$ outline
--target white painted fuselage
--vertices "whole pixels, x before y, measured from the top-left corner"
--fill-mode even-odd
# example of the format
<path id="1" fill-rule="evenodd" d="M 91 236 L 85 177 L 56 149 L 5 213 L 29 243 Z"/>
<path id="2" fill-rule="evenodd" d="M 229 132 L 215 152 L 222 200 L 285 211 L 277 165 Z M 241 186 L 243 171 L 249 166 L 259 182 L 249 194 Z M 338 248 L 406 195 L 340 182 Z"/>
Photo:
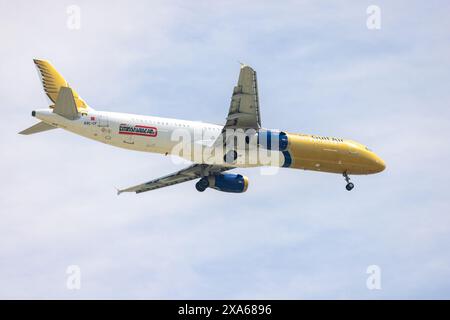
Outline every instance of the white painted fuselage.
<path id="1" fill-rule="evenodd" d="M 118 147 L 139 151 L 165 154 L 166 153 L 170 154 L 177 141 L 172 141 L 171 137 L 175 130 L 188 132 L 193 138 L 194 134 L 194 130 L 202 130 L 214 141 L 221 133 L 222 126 L 207 123 L 166 118 L 121 113 L 97 111 L 92 111 L 88 114 L 84 114 L 75 120 L 69 120 L 57 114 L 53 113 L 51 109 L 36 110 L 35 117 L 47 123 L 69 131 L 87 138 Z M 125 132 L 120 131 L 121 126 L 126 125 L 132 127 L 138 126 L 154 128 L 155 134 L 144 134 Z"/>
<path id="2" fill-rule="evenodd" d="M 180 156 L 185 159 L 196 163 L 217 164 L 229 166 L 222 158 L 205 156 L 221 133 L 224 126 L 203 122 L 121 113 L 109 112 L 92 110 L 74 120 L 69 120 L 55 113 L 50 109 L 40 109 L 33 112 L 35 117 L 51 125 L 71 132 L 84 137 L 117 147 L 138 151 Z M 232 167 L 254 167 L 268 164 L 257 161 L 251 163 L 247 161 L 240 163 L 234 163 Z M 278 152 L 281 158 L 270 165 L 281 166 L 284 160 L 282 154 Z M 188 140 L 190 147 L 187 151 L 184 143 Z M 266 150 L 269 157 L 273 151 Z M 181 153 L 180 148 L 184 148 Z"/>

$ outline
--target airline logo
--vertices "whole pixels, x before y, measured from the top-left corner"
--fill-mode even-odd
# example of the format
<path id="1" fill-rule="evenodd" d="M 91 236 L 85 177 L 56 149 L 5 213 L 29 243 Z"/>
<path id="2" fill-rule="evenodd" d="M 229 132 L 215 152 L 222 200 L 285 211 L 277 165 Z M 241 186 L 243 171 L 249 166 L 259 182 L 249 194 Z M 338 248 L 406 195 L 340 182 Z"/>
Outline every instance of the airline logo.
<path id="1" fill-rule="evenodd" d="M 156 127 L 152 127 L 141 125 L 134 125 L 134 126 L 126 124 L 120 124 L 119 129 L 119 134 L 132 135 L 155 137 L 157 136 L 157 129 Z"/>

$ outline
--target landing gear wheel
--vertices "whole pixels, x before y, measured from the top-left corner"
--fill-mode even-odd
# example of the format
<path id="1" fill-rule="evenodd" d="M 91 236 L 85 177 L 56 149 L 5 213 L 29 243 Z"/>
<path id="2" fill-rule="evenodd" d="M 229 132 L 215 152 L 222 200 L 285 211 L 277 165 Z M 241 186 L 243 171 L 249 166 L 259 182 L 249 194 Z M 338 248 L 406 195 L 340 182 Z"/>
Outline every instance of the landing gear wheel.
<path id="1" fill-rule="evenodd" d="M 346 190 L 350 191 L 354 188 L 354 184 L 350 182 L 350 179 L 347 173 L 345 172 L 344 171 L 343 175 L 345 179 L 346 183 L 347 181 Z"/>
<path id="2" fill-rule="evenodd" d="M 204 177 L 197 182 L 195 186 L 197 190 L 197 191 L 202 192 L 206 190 L 207 187 L 208 189 L 209 184 L 208 179 Z"/>

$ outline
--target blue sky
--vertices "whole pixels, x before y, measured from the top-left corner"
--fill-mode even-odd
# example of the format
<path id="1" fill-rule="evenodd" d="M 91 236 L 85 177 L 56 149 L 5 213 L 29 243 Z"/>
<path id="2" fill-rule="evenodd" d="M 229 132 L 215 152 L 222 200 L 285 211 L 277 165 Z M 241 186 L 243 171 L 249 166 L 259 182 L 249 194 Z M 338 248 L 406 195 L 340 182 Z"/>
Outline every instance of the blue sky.
<path id="1" fill-rule="evenodd" d="M 0 98 L 4 120 L 1 129 L 2 165 L 0 244 L 0 298 L 234 298 L 339 299 L 450 298 L 450 203 L 447 190 L 449 178 L 450 86 L 450 4 L 446 1 L 264 1 L 153 1 L 129 2 L 123 1 L 11 1 L 0 0 L 0 71 Z M 94 109 L 224 123 L 232 90 L 238 76 L 240 60 L 257 69 L 264 127 L 350 138 L 368 145 L 386 161 L 387 170 L 376 176 L 354 176 L 355 189 L 348 193 L 342 176 L 285 169 L 272 176 L 261 175 L 257 168 L 237 171 L 251 178 L 248 192 L 236 195 L 209 190 L 199 195 L 192 182 L 139 195 L 116 196 L 114 186 L 129 186 L 179 169 L 164 156 L 120 150 L 58 130 L 27 137 L 16 134 L 33 123 L 31 109 L 48 106 L 31 59 L 48 58 Z M 381 30 L 366 29 L 366 8 L 373 3 L 381 8 Z M 82 273 L 80 290 L 66 289 L 66 267 L 78 264 Z M 381 290 L 366 289 L 366 267 L 377 264 L 381 269 Z M 66 8 L 73 3 L 81 8 L 81 30 L 68 30 Z"/>

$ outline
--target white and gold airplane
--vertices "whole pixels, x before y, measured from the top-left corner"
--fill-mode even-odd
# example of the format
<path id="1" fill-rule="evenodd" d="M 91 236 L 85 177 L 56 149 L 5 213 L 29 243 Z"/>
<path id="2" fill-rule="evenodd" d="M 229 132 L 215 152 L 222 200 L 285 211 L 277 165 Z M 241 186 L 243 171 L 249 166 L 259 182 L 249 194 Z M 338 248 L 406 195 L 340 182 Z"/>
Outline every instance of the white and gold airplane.
<path id="1" fill-rule="evenodd" d="M 256 73 L 250 66 L 241 65 L 238 82 L 233 91 L 229 110 L 225 125 L 219 125 L 200 122 L 93 110 L 56 70 L 50 62 L 43 60 L 34 60 L 39 72 L 45 93 L 53 103 L 49 108 L 32 111 L 32 115 L 41 121 L 20 133 L 26 135 L 32 134 L 57 128 L 61 128 L 82 136 L 115 146 L 133 150 L 165 154 L 177 155 L 193 162 L 190 166 L 184 169 L 148 182 L 117 191 L 140 193 L 196 179 L 196 190 L 203 191 L 209 187 L 220 191 L 237 193 L 246 192 L 248 185 L 248 178 L 239 174 L 223 173 L 238 167 L 250 167 L 267 166 L 291 168 L 342 174 L 346 181 L 346 189 L 350 191 L 355 186 L 350 182 L 349 175 L 377 174 L 385 169 L 385 162 L 366 146 L 351 140 L 307 134 L 299 134 L 262 128 L 257 85 Z"/>

